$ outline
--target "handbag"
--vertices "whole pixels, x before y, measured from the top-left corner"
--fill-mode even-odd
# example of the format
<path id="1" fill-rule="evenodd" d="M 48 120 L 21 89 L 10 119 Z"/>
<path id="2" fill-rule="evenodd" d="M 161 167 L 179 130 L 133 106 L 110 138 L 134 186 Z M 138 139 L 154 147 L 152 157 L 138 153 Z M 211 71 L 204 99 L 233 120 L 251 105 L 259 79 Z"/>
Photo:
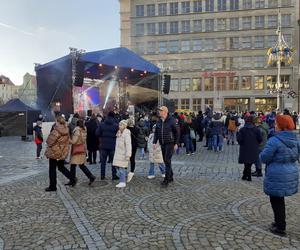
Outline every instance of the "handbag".
<path id="1" fill-rule="evenodd" d="M 34 142 L 35 140 L 35 144 L 38 144 L 36 145 L 41 144 L 42 144 L 43 141 L 37 137 L 35 137 Z"/>
<path id="2" fill-rule="evenodd" d="M 83 143 L 79 143 L 81 144 L 73 144 L 72 146 L 71 155 L 85 154 L 86 152 L 85 144 Z M 82 134 L 80 130 L 80 137 L 82 140 Z"/>
<path id="3" fill-rule="evenodd" d="M 192 129 L 190 129 L 190 135 L 191 139 L 196 139 L 196 135 L 194 130 Z"/>

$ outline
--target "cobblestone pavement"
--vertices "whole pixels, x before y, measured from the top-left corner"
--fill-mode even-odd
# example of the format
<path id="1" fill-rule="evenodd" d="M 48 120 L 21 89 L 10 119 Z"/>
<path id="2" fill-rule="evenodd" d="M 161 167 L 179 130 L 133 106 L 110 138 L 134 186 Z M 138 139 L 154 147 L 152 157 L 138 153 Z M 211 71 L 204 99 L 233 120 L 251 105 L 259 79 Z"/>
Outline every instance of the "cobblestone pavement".
<path id="1" fill-rule="evenodd" d="M 74 188 L 63 185 L 67 180 L 59 173 L 58 191 L 53 193 L 45 193 L 44 189 L 48 183 L 48 160 L 36 160 L 34 156 L 35 146 L 32 142 L 22 142 L 17 138 L 0 138 L 0 249 L 146 249 L 300 249 L 300 194 L 287 198 L 287 237 L 278 237 L 268 232 L 268 226 L 272 221 L 272 213 L 268 198 L 262 191 L 262 179 L 254 178 L 252 183 L 240 181 L 242 166 L 237 164 L 238 146 L 225 146 L 224 152 L 214 153 L 199 145 L 196 155 L 188 156 L 183 153 L 173 158 L 175 182 L 165 189 L 160 187 L 161 176 L 149 181 L 147 177 L 148 162 L 141 160 L 137 161 L 136 173 L 131 183 L 124 189 L 115 189 L 116 183 L 109 180 L 102 181 L 98 179 L 92 187 L 88 186 L 88 180 L 78 170 L 79 184 Z M 88 166 L 99 177 L 100 173 L 99 165 Z"/>

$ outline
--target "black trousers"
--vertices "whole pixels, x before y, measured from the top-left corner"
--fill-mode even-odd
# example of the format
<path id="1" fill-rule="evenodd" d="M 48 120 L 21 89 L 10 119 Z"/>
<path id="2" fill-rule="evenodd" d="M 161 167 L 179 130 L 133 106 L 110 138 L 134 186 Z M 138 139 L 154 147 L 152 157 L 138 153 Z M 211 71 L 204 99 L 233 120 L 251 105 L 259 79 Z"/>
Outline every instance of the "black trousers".
<path id="1" fill-rule="evenodd" d="M 243 177 L 244 177 L 248 180 L 251 180 L 251 168 L 252 164 L 250 163 L 246 163 L 244 164 Z"/>
<path id="2" fill-rule="evenodd" d="M 173 179 L 173 174 L 171 162 L 172 157 L 174 150 L 174 144 L 166 144 L 161 146 L 162 150 L 163 159 L 165 164 L 166 170 L 166 175 L 165 180 L 169 181 Z"/>
<path id="3" fill-rule="evenodd" d="M 134 173 L 135 169 L 136 161 L 135 163 L 135 158 L 137 150 L 137 147 L 132 147 L 132 154 L 130 158 L 130 172 Z"/>
<path id="4" fill-rule="evenodd" d="M 36 157 L 40 157 L 40 154 L 42 150 L 42 144 L 37 144 L 36 147 L 37 145 L 36 153 Z"/>
<path id="5" fill-rule="evenodd" d="M 64 165 L 64 160 L 59 160 L 49 159 L 49 177 L 50 183 L 49 188 L 52 189 L 56 189 L 57 181 L 57 177 L 56 168 L 67 178 L 71 181 L 73 181 L 73 180 L 69 171 Z"/>
<path id="6" fill-rule="evenodd" d="M 103 149 L 100 151 L 101 155 L 101 177 L 105 177 L 106 169 L 107 158 L 109 158 L 109 162 L 112 164 L 113 162 L 114 154 L 114 150 L 105 150 Z M 117 174 L 116 168 L 112 165 L 112 177 L 116 177 L 116 172 Z"/>
<path id="7" fill-rule="evenodd" d="M 78 166 L 80 167 L 80 168 L 85 175 L 90 179 L 94 176 L 92 174 L 89 170 L 84 164 Z M 75 164 L 71 164 L 70 170 L 70 174 L 71 174 L 73 180 L 75 180 L 76 176 L 76 166 Z"/>
<path id="8" fill-rule="evenodd" d="M 204 135 L 203 128 L 202 129 L 198 129 L 197 132 L 199 136 L 199 141 L 202 142 L 203 140 Z"/>
<path id="9" fill-rule="evenodd" d="M 97 155 L 97 151 L 88 151 L 88 162 L 92 164 L 92 163 L 96 163 Z"/>
<path id="10" fill-rule="evenodd" d="M 285 230 L 286 228 L 286 223 L 285 218 L 286 220 L 285 207 L 285 202 L 284 197 L 282 197 L 270 196 L 270 202 L 273 210 L 274 216 L 274 220 L 278 229 L 281 230 Z"/>
<path id="11" fill-rule="evenodd" d="M 193 146 L 194 148 L 194 153 L 196 150 L 197 144 L 196 139 L 192 139 Z"/>

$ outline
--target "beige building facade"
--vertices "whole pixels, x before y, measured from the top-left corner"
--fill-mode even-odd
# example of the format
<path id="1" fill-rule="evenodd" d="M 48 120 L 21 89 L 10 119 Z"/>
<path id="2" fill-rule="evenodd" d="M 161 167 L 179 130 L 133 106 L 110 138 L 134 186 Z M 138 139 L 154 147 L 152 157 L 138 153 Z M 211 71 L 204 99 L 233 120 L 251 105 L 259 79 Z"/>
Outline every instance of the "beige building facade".
<path id="1" fill-rule="evenodd" d="M 2 105 L 9 101 L 10 100 L 18 97 L 18 86 L 14 85 L 14 83 L 7 77 L 3 75 L 0 75 L 0 105 Z"/>
<path id="2" fill-rule="evenodd" d="M 193 0 L 189 1 L 171 0 L 120 0 L 121 36 L 121 46 L 128 47 L 168 72 L 172 76 L 170 93 L 166 97 L 174 102 L 176 108 L 196 111 L 203 110 L 208 104 L 216 110 L 234 110 L 238 111 L 253 110 L 261 110 L 265 111 L 276 108 L 276 94 L 272 93 L 275 88 L 277 71 L 276 66 L 267 66 L 267 49 L 275 45 L 277 41 L 276 31 L 278 24 L 278 9 L 281 14 L 282 29 L 285 40 L 290 47 L 297 48 L 293 65 L 283 65 L 281 76 L 281 108 L 299 111 L 299 102 L 298 97 L 294 98 L 289 95 L 290 91 L 299 92 L 298 82 L 299 74 L 298 46 L 299 29 L 297 21 L 299 17 L 299 0 Z"/>
<path id="3" fill-rule="evenodd" d="M 37 87 L 36 76 L 26 73 L 23 77 L 23 83 L 19 88 L 19 97 L 21 101 L 28 105 L 34 106 L 36 105 L 37 97 Z"/>

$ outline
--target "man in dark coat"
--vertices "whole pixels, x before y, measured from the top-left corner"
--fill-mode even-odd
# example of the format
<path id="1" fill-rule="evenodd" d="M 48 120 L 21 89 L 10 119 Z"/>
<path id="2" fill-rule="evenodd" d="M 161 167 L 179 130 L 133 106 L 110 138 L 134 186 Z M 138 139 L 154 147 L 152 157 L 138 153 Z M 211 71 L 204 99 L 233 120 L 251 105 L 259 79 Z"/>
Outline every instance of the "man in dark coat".
<path id="1" fill-rule="evenodd" d="M 97 119 L 95 115 L 96 114 L 92 114 L 90 118 L 86 123 L 87 133 L 87 144 L 88 156 L 88 160 L 90 164 L 96 164 L 97 154 L 97 152 L 99 148 L 99 143 L 98 139 L 95 135 L 96 129 L 97 131 L 98 123 Z"/>
<path id="2" fill-rule="evenodd" d="M 199 142 L 202 142 L 203 140 L 204 135 L 203 126 L 203 121 L 204 117 L 202 111 L 199 111 L 197 116 L 196 119 L 196 131 L 199 136 Z"/>
<path id="3" fill-rule="evenodd" d="M 101 180 L 105 180 L 105 171 L 107 159 L 108 156 L 109 158 L 109 162 L 113 162 L 114 153 L 115 149 L 116 141 L 116 135 L 119 128 L 119 127 L 115 120 L 114 116 L 114 112 L 109 112 L 107 117 L 98 127 L 96 131 L 96 137 L 99 138 L 99 148 L 101 156 Z M 116 169 L 113 165 L 112 168 L 112 178 L 113 180 L 117 180 L 118 178 L 116 174 Z"/>
<path id="4" fill-rule="evenodd" d="M 259 145 L 262 141 L 262 136 L 260 131 L 254 124 L 254 117 L 250 115 L 250 116 L 245 117 L 245 123 L 244 127 L 240 130 L 238 135 L 237 140 L 240 146 L 239 158 L 239 162 L 240 164 L 244 164 L 244 169 L 242 179 L 243 180 L 251 181 L 251 168 L 252 164 L 256 163 L 258 159 L 259 155 Z"/>

